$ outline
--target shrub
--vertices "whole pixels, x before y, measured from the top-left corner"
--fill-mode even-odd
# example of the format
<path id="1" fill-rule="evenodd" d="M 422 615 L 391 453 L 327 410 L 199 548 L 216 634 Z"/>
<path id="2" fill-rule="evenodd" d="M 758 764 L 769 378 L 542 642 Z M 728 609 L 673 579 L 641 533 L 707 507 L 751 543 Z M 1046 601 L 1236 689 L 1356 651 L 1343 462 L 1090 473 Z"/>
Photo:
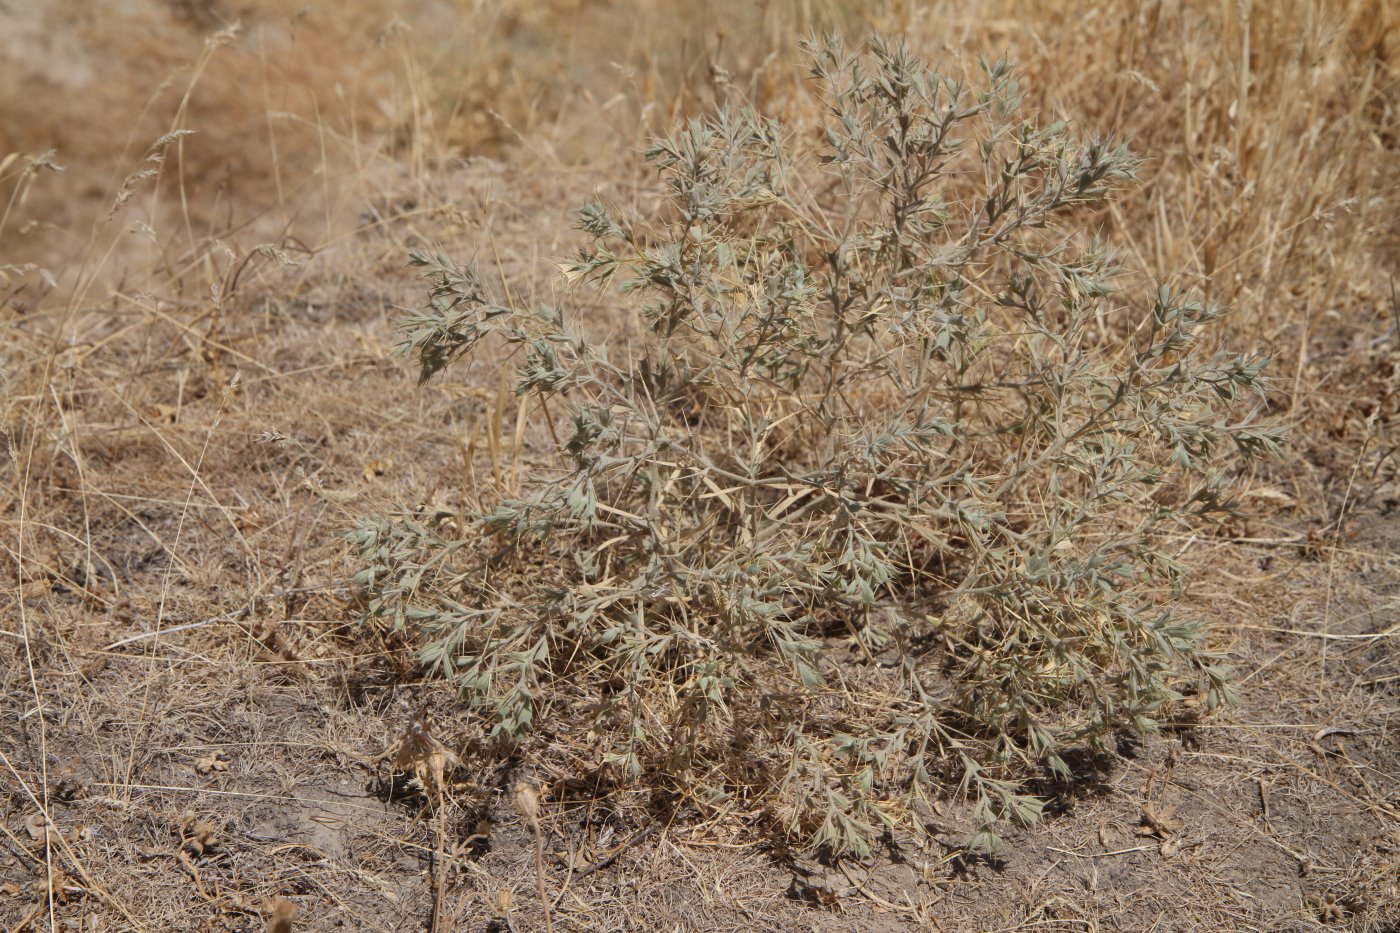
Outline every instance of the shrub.
<path id="1" fill-rule="evenodd" d="M 615 287 L 624 312 L 645 320 L 645 335 L 626 348 L 592 341 L 574 313 L 494 304 L 473 269 L 414 252 L 432 286 L 426 309 L 403 321 L 404 350 L 416 354 L 425 381 L 455 359 L 506 343 L 521 352 L 516 393 L 572 421 L 554 472 L 539 474 L 454 539 L 429 522 L 364 520 L 356 530 L 371 613 L 422 634 L 422 660 L 488 713 L 498 737 L 523 739 L 540 720 L 580 717 L 619 777 L 660 782 L 705 805 L 743 797 L 796 840 L 861 853 L 884 827 L 914 824 L 915 800 L 958 787 L 973 803 L 979 847 L 995 849 L 1003 821 L 1033 822 L 1043 805 L 1026 784 L 1045 772 L 1072 777 L 1064 752 L 1127 726 L 1146 733 L 1189 685 L 1213 705 L 1229 696 L 1224 666 L 1203 647 L 1201 625 L 1173 614 L 1185 570 L 1164 548 L 1164 536 L 1226 512 L 1222 471 L 1234 461 L 1277 451 L 1282 435 L 1239 409 L 1262 391 L 1262 360 L 1208 351 L 1200 337 L 1220 311 L 1162 286 L 1141 312 L 1113 292 L 1120 273 L 1110 248 L 1083 233 L 1093 205 L 1135 176 L 1126 148 L 1027 116 L 1010 65 L 985 63 L 981 89 L 933 72 L 903 46 L 876 39 L 859 55 L 833 41 L 807 47 L 821 103 L 819 147 L 738 106 L 689 123 L 646 153 L 664 181 L 663 207 L 645 223 L 591 203 L 579 215 L 592 244 L 562 268 L 569 280 Z"/>

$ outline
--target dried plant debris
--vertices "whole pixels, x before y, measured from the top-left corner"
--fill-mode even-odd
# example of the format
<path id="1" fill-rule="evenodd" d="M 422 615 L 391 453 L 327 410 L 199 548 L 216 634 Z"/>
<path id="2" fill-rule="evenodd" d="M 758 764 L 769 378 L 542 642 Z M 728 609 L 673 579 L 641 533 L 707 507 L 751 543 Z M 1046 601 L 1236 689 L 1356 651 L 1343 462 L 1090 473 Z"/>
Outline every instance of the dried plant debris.
<path id="1" fill-rule="evenodd" d="M 1164 840 L 1168 839 L 1185 827 L 1185 821 L 1176 816 L 1176 806 L 1167 806 L 1160 809 L 1150 801 L 1142 805 L 1142 824 L 1137 831 L 1139 835 L 1153 835 Z"/>
<path id="2" fill-rule="evenodd" d="M 369 759 L 369 764 L 377 764 L 388 760 L 396 770 L 411 772 L 420 786 L 435 798 L 445 792 L 448 786 L 447 777 L 453 770 L 462 767 L 462 761 L 457 755 L 431 733 L 431 720 L 427 710 L 419 710 L 409 720 L 400 737 L 379 754 Z"/>
<path id="3" fill-rule="evenodd" d="M 273 899 L 268 908 L 267 925 L 267 933 L 293 933 L 294 925 L 298 915 L 296 903 L 280 897 Z"/>

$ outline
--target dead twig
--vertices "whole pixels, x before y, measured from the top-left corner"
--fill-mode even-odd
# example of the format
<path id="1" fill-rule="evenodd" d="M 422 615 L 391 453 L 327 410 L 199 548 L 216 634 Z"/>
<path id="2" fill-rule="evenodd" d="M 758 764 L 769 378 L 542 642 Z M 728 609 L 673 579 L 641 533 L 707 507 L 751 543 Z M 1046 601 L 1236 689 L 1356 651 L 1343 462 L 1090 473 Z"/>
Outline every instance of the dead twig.
<path id="1" fill-rule="evenodd" d="M 582 878 L 607 868 L 614 864 L 621 855 L 653 835 L 657 828 L 657 824 L 653 823 L 635 833 L 615 848 L 607 855 L 577 872 L 575 878 Z"/>

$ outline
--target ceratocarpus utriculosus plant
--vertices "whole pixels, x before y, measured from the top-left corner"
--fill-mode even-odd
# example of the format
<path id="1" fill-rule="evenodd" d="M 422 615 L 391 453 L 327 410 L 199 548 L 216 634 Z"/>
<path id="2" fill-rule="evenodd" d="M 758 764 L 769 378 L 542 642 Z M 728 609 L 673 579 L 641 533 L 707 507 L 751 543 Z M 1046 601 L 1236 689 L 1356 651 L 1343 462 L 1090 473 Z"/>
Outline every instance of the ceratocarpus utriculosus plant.
<path id="1" fill-rule="evenodd" d="M 524 740 L 541 717 L 579 721 L 619 778 L 661 781 L 704 806 L 742 798 L 798 841 L 858 853 L 885 827 L 917 825 L 918 800 L 960 789 L 973 804 L 977 847 L 996 849 L 1004 821 L 1033 822 L 1043 805 L 1025 783 L 1045 771 L 1071 778 L 1064 751 L 1128 726 L 1147 733 L 1186 686 L 1213 706 L 1228 695 L 1225 667 L 1203 645 L 1200 623 L 1173 614 L 1185 570 L 1164 547 L 1165 538 L 1225 511 L 1224 479 L 1240 460 L 1277 452 L 1283 433 L 1255 422 L 1264 360 L 1205 349 L 1200 338 L 1219 311 L 1164 286 L 1146 299 L 1117 295 L 1114 253 L 1090 234 L 1094 204 L 1133 179 L 1136 163 L 1124 147 L 1027 114 L 1010 65 L 985 63 L 978 88 L 933 72 L 902 45 L 874 39 L 862 54 L 833 41 L 807 46 L 819 102 L 820 144 L 738 106 L 690 122 L 647 151 L 663 183 L 663 205 L 652 217 L 620 219 L 600 203 L 582 208 L 579 224 L 592 242 L 562 268 L 568 279 L 614 289 L 623 312 L 641 317 L 645 338 L 625 348 L 594 342 L 571 311 L 495 304 L 475 272 L 441 256 L 413 253 L 432 285 L 426 308 L 403 321 L 403 349 L 417 355 L 424 381 L 464 354 L 515 346 L 520 403 L 569 412 L 555 470 L 537 475 L 454 538 L 427 521 L 366 519 L 355 530 L 371 612 L 422 635 L 422 659 L 486 711 L 498 735 Z"/>

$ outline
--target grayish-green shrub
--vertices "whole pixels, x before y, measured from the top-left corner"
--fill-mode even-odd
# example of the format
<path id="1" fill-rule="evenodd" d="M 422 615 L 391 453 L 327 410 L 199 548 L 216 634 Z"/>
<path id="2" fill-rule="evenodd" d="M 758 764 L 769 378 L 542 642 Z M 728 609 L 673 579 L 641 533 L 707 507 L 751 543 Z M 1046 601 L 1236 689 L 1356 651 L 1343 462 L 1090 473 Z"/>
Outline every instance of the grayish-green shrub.
<path id="1" fill-rule="evenodd" d="M 433 286 L 426 309 L 403 322 L 404 349 L 417 355 L 425 381 L 460 356 L 515 346 L 521 402 L 569 414 L 556 469 L 533 477 L 522 496 L 500 500 L 464 537 L 441 537 L 431 522 L 365 520 L 356 531 L 372 613 L 422 634 L 422 659 L 488 713 L 498 735 L 523 738 L 543 716 L 572 716 L 583 703 L 591 734 L 621 776 L 663 781 L 705 805 L 740 797 L 764 807 L 795 838 L 841 851 L 863 851 L 884 826 L 914 823 L 915 800 L 959 788 L 974 804 L 979 846 L 995 849 L 1003 820 L 1034 821 L 1042 807 L 1025 782 L 1047 771 L 1070 778 L 1064 752 L 1126 725 L 1147 733 L 1186 684 L 1215 704 L 1228 696 L 1225 669 L 1202 646 L 1200 624 L 1173 615 L 1184 573 L 1163 539 L 1225 510 L 1219 467 L 1278 450 L 1280 431 L 1253 422 L 1264 361 L 1201 348 L 1217 309 L 1163 287 L 1148 301 L 1116 296 L 1114 254 L 1089 234 L 1091 206 L 1134 177 L 1126 148 L 1027 115 L 1009 65 L 987 64 L 980 88 L 933 72 L 901 45 L 874 40 L 863 55 L 832 42 L 808 48 L 821 104 L 819 141 L 737 107 L 689 123 L 648 151 L 664 185 L 664 207 L 651 218 L 622 218 L 593 203 L 579 217 L 591 244 L 563 268 L 570 281 L 597 283 L 646 326 L 628 347 L 596 343 L 570 312 L 493 304 L 476 273 L 443 257 L 413 254 Z"/>

